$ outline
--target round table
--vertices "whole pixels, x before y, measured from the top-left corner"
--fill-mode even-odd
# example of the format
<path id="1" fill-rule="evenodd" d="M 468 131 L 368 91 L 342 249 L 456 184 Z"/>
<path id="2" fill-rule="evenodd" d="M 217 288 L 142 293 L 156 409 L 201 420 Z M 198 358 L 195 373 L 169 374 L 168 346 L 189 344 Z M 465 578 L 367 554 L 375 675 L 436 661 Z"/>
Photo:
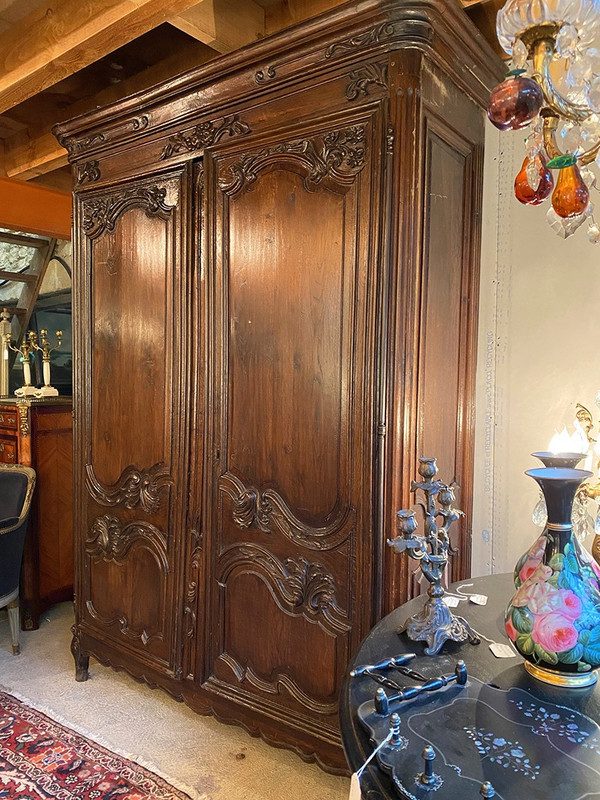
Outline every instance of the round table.
<path id="1" fill-rule="evenodd" d="M 458 659 L 465 660 L 469 676 L 503 690 L 520 689 L 527 693 L 537 705 L 541 703 L 556 704 L 565 709 L 579 712 L 594 721 L 600 721 L 600 689 L 598 685 L 584 689 L 566 689 L 539 682 L 525 671 L 521 657 L 496 658 L 489 649 L 489 642 L 484 639 L 478 644 L 446 642 L 437 656 L 431 657 L 424 654 L 426 643 L 410 641 L 405 634 L 398 635 L 397 631 L 407 619 L 423 607 L 426 598 L 421 596 L 396 609 L 376 625 L 365 639 L 350 666 L 342 689 L 340 708 L 341 732 L 347 759 L 353 773 L 362 766 L 374 748 L 367 731 L 359 719 L 358 711 L 362 704 L 373 700 L 378 684 L 367 676 L 350 677 L 350 670 L 357 665 L 375 664 L 386 658 L 412 652 L 417 656 L 407 665 L 430 678 L 453 673 Z M 454 593 L 459 585 L 462 592 L 487 595 L 487 605 L 479 605 L 464 599 L 453 612 L 466 618 L 476 632 L 497 642 L 508 642 L 504 629 L 504 610 L 514 591 L 512 573 L 471 579 L 453 585 L 447 590 Z M 391 778 L 377 765 L 375 758 L 361 775 L 362 796 L 367 800 L 398 800 L 402 795 L 393 784 Z M 522 779 L 516 773 L 513 797 L 500 795 L 508 800 L 519 800 L 522 796 L 531 799 L 544 796 L 536 792 L 537 785 L 531 780 L 524 781 L 521 788 L 517 782 Z M 598 770 L 598 791 L 586 796 L 586 800 L 600 797 L 600 728 L 597 753 L 591 748 L 589 731 L 584 755 L 590 762 L 589 768 Z M 578 794 L 569 793 L 571 778 L 567 774 L 561 782 L 561 800 L 568 800 Z M 444 793 L 441 786 L 439 791 L 427 793 L 433 800 L 460 800 Z M 394 672 L 393 679 L 407 686 L 418 683 Z M 569 742 L 561 729 L 558 733 L 569 747 L 581 747 L 581 743 Z M 542 757 L 537 753 L 540 769 L 551 769 L 552 764 L 541 763 Z M 398 707 L 401 718 L 404 710 L 401 702 Z M 419 790 L 415 792 L 418 799 L 424 796 Z M 413 787 L 412 778 L 408 775 L 407 779 Z M 434 696 L 424 694 L 421 699 Z"/>

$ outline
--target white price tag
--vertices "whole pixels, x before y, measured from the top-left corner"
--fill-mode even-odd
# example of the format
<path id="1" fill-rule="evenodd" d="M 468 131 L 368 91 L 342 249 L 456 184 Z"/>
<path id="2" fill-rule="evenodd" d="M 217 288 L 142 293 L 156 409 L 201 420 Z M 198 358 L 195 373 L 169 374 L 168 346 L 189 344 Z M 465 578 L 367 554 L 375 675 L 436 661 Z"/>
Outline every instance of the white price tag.
<path id="1" fill-rule="evenodd" d="M 480 594 L 474 594 L 469 597 L 470 601 L 475 604 L 483 606 L 487 604 L 487 600 L 488 600 L 487 596 Z"/>
<path id="2" fill-rule="evenodd" d="M 350 791 L 349 796 L 349 800 L 361 800 L 361 794 L 360 783 L 359 778 L 357 773 L 353 773 L 351 777 Z"/>
<path id="3" fill-rule="evenodd" d="M 453 608 L 458 606 L 460 601 L 459 598 L 449 595 L 445 595 L 441 598 L 448 608 Z"/>
<path id="4" fill-rule="evenodd" d="M 508 658 L 517 657 L 517 655 L 512 647 L 509 644 L 494 642 L 489 645 L 490 650 L 496 658 Z"/>

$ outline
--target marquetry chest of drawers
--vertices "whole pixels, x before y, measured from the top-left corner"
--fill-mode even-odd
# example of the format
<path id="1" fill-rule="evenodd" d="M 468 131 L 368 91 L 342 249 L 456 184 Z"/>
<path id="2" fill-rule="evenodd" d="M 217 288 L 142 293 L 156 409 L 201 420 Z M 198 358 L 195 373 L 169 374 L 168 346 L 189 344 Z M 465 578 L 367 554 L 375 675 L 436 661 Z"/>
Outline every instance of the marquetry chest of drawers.
<path id="1" fill-rule="evenodd" d="M 23 629 L 34 629 L 38 627 L 40 614 L 51 605 L 71 598 L 73 589 L 72 454 L 72 398 L 60 397 L 40 400 L 9 397 L 0 399 L 0 463 L 20 463 L 34 468 L 38 474 L 30 515 L 29 529 L 25 549 L 20 593 Z"/>

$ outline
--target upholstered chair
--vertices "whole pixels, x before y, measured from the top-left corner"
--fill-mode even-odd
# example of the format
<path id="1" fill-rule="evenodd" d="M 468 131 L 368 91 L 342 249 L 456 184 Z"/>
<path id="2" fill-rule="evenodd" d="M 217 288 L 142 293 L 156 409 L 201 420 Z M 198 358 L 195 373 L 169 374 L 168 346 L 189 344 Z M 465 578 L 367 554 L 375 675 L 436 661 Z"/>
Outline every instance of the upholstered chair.
<path id="1" fill-rule="evenodd" d="M 33 469 L 19 465 L 0 464 L 0 608 L 7 607 L 12 642 L 13 654 L 17 655 L 20 651 L 19 581 L 30 505 L 35 483 L 36 474 Z"/>

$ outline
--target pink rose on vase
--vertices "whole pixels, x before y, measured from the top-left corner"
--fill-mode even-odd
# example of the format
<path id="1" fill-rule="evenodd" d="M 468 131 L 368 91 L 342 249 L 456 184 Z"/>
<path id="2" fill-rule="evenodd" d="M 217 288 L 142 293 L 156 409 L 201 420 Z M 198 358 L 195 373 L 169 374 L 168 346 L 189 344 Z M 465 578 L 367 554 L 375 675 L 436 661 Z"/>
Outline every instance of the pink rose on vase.
<path id="1" fill-rule="evenodd" d="M 523 582 L 530 578 L 540 564 L 543 558 L 547 541 L 545 535 L 538 538 L 528 552 L 528 556 L 525 562 L 519 572 L 519 579 Z"/>
<path id="2" fill-rule="evenodd" d="M 569 650 L 576 645 L 578 638 L 578 631 L 574 628 L 572 619 L 571 619 L 558 612 L 553 612 L 539 617 L 535 617 L 532 635 L 533 641 L 540 645 L 543 649 L 549 652 L 555 653 Z"/>
<path id="3" fill-rule="evenodd" d="M 512 601 L 513 606 L 523 607 L 530 604 L 528 598 L 530 590 L 537 585 L 543 586 L 547 586 L 546 581 L 552 576 L 553 572 L 552 568 L 546 565 L 540 563 L 527 580 L 517 591 Z M 553 591 L 557 591 L 555 587 L 551 587 Z"/>
<path id="4" fill-rule="evenodd" d="M 528 583 L 523 589 L 523 605 L 527 606 L 532 614 L 540 616 L 554 612 L 558 612 L 569 619 L 574 620 L 580 616 L 582 609 L 581 601 L 572 590 L 560 589 L 548 583 Z"/>

